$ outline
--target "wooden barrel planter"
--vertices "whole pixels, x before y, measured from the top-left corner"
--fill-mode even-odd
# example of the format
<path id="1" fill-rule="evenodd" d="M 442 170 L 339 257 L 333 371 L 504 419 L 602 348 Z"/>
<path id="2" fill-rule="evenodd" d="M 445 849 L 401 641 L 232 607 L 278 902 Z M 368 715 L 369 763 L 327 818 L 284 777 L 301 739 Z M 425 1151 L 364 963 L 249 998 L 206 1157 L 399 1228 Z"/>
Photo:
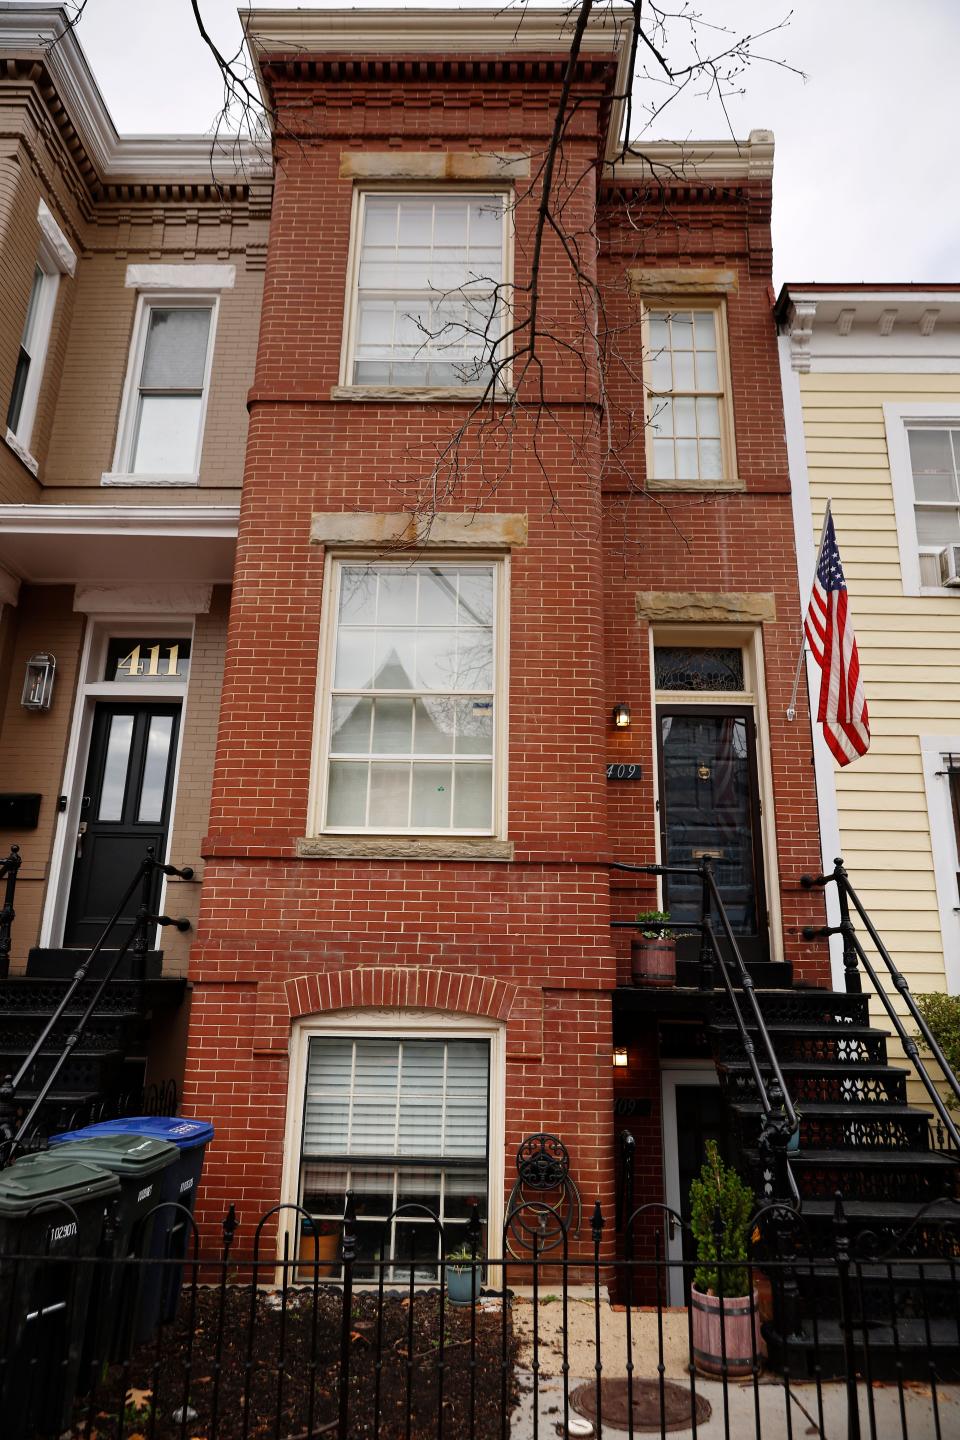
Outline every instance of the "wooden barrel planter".
<path id="1" fill-rule="evenodd" d="M 733 1376 L 750 1374 L 763 1353 L 760 1331 L 760 1311 L 757 1291 L 751 1296 L 724 1298 L 704 1293 L 692 1285 L 690 1299 L 694 1364 L 698 1372 L 711 1376 L 722 1375 L 725 1365 L 727 1374 Z"/>
<path id="2" fill-rule="evenodd" d="M 631 959 L 633 984 L 640 986 L 663 987 L 676 985 L 676 947 L 674 938 L 646 939 L 641 938 L 631 941 Z"/>

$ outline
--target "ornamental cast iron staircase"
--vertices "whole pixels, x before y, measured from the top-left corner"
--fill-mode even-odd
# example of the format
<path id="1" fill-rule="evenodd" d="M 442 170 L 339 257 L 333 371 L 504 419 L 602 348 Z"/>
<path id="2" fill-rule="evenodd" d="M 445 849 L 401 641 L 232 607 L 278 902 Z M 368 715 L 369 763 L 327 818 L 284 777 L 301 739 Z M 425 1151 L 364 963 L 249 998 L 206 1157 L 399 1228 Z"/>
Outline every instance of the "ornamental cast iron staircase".
<path id="1" fill-rule="evenodd" d="M 188 930 L 190 921 L 152 913 L 152 892 L 158 873 L 190 880 L 193 870 L 160 863 L 149 848 L 105 928 L 90 952 L 31 950 L 25 975 L 9 975 L 10 932 L 13 921 L 16 877 L 21 861 L 17 846 L 0 865 L 0 880 L 6 877 L 4 904 L 0 911 L 0 1075 L 0 1169 L 23 1151 L 43 1145 L 48 1134 L 121 1113 L 170 1112 L 176 1108 L 176 1084 L 143 1087 L 151 1018 L 161 1010 L 177 1008 L 184 994 L 185 981 L 160 978 L 162 954 L 148 948 L 150 931 L 156 926 Z M 123 912 L 139 888 L 140 902 L 132 924 Z M 123 925 L 131 927 L 116 949 L 106 948 Z"/>
<path id="2" fill-rule="evenodd" d="M 956 1288 L 960 1280 L 960 1134 L 940 1089 L 960 1099 L 960 1086 L 838 858 L 831 874 L 801 879 L 805 888 L 837 887 L 840 925 L 804 929 L 804 939 L 843 937 L 844 990 L 762 987 L 762 966 L 746 967 L 706 858 L 697 865 L 703 898 L 700 928 L 699 988 L 704 998 L 707 1029 L 729 1121 L 735 1161 L 759 1198 L 775 1204 L 777 1242 L 797 1253 L 796 1285 L 787 1305 L 774 1303 L 774 1319 L 763 1328 L 771 1364 L 794 1375 L 843 1373 L 845 1365 L 836 1256 L 839 1236 L 854 1262 L 858 1279 L 852 1316 L 847 1313 L 846 1340 L 869 1327 L 872 1377 L 937 1375 L 960 1378 Z M 891 1031 L 874 1024 L 862 979 L 864 971 L 909 1064 L 887 1054 Z M 614 866 L 647 875 L 692 874 L 689 867 Z M 884 1263 L 892 1256 L 943 1263 L 917 1272 Z M 929 1097 L 929 1109 L 907 1099 L 911 1068 Z M 850 913 L 855 912 L 879 959 L 879 969 L 858 935 Z M 897 1008 L 880 974 L 885 969 L 901 1006 Z M 926 1065 L 914 1035 L 921 1035 L 932 1062 Z"/>

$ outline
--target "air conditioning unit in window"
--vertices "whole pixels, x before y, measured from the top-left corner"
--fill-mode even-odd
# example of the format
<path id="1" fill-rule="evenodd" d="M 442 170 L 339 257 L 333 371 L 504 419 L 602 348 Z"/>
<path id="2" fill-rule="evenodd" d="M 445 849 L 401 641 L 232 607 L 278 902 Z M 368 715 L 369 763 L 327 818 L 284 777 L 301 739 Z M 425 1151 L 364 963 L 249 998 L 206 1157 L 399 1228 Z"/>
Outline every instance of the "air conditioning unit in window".
<path id="1" fill-rule="evenodd" d="M 949 545 L 939 552 L 938 559 L 940 582 L 944 587 L 960 587 L 960 545 Z"/>

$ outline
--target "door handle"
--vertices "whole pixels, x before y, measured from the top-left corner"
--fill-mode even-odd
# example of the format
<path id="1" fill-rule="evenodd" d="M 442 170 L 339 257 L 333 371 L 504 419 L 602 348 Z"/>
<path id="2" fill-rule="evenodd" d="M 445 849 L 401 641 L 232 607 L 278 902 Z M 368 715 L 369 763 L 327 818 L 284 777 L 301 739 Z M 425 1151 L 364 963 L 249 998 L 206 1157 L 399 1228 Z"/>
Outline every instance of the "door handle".
<path id="1" fill-rule="evenodd" d="M 88 827 L 86 821 L 80 821 L 78 825 L 78 829 L 76 841 L 76 859 L 78 860 L 82 857 L 83 839 Z"/>

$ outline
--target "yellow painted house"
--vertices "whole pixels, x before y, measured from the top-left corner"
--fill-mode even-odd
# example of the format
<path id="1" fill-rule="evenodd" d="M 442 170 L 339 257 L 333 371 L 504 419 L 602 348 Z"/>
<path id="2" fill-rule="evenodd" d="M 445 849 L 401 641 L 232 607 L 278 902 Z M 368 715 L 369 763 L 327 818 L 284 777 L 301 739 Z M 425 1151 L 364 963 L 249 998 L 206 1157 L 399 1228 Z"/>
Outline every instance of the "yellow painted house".
<path id="1" fill-rule="evenodd" d="M 800 607 L 806 607 L 826 502 L 830 499 L 860 656 L 872 735 L 870 753 L 841 770 L 816 731 L 815 752 L 824 864 L 842 854 L 852 881 L 913 992 L 960 992 L 960 302 L 960 285 L 784 285 L 777 304 L 786 425 L 800 576 Z M 820 674 L 809 660 L 808 679 L 815 705 Z M 833 955 L 835 981 L 842 986 L 838 949 Z"/>

